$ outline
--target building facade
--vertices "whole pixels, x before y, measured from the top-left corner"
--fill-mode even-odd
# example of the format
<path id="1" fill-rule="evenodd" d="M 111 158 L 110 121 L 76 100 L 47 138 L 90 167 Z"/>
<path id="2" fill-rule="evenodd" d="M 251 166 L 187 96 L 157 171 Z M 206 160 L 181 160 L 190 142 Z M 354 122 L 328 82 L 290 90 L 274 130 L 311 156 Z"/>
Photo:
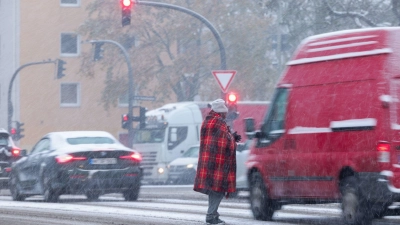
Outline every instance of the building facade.
<path id="1" fill-rule="evenodd" d="M 19 146 L 28 150 L 46 133 L 56 131 L 81 130 L 105 130 L 118 137 L 128 131 L 121 128 L 121 115 L 127 112 L 127 104 L 105 110 L 101 102 L 101 93 L 104 89 L 105 77 L 95 76 L 90 78 L 84 76 L 79 73 L 81 62 L 79 57 L 82 53 L 92 51 L 92 45 L 84 42 L 85 38 L 78 35 L 77 30 L 88 15 L 86 7 L 90 0 L 42 0 L 38 1 L 22 0 L 9 1 L 1 0 L 1 16 L 7 17 L 8 23 L 1 19 L 1 26 L 8 24 L 6 29 L 1 29 L 2 50 L 1 57 L 8 61 L 1 60 L 1 126 L 7 126 L 7 105 L 5 101 L 8 80 L 13 72 L 19 67 L 34 62 L 50 62 L 26 67 L 18 74 L 13 94 L 14 111 L 12 121 L 18 121 L 23 123 L 23 137 L 19 142 Z M 60 79 L 56 77 L 57 65 L 51 61 L 65 60 L 65 76 Z M 7 15 L 2 14 L 7 11 Z"/>

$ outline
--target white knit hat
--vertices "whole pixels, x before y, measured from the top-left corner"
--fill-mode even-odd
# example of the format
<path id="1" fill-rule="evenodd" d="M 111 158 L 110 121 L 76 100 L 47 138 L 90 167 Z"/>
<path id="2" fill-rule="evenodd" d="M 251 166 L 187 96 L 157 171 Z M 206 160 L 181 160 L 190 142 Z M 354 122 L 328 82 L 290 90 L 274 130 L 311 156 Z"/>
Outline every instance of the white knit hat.
<path id="1" fill-rule="evenodd" d="M 216 112 L 219 113 L 224 113 L 228 112 L 228 108 L 225 105 L 225 101 L 222 99 L 218 99 L 212 102 L 211 103 L 211 109 Z"/>

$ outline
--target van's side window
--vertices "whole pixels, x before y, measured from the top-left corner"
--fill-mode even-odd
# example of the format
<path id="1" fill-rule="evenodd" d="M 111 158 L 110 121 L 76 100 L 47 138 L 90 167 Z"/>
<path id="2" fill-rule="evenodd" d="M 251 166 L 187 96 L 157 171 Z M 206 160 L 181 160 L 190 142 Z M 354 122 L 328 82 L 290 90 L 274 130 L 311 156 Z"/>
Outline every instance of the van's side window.
<path id="1" fill-rule="evenodd" d="M 259 139 L 259 144 L 264 145 L 268 145 L 272 143 L 280 137 L 285 131 L 285 117 L 287 108 L 287 104 L 288 88 L 278 88 L 274 96 L 272 105 L 270 107 L 261 130 L 265 138 Z"/>
<path id="2" fill-rule="evenodd" d="M 189 127 L 170 127 L 168 133 L 168 150 L 170 150 L 172 149 L 181 143 L 187 138 L 188 128 Z"/>

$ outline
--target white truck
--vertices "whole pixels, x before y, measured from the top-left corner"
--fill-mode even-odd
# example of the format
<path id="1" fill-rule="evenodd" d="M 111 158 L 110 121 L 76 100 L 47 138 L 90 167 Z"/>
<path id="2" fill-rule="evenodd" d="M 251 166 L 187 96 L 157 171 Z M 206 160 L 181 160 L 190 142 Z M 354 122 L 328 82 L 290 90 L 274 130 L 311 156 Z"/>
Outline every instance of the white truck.
<path id="1" fill-rule="evenodd" d="M 134 134 L 133 147 L 142 154 L 143 160 L 141 164 L 143 169 L 143 183 L 149 183 L 156 184 L 165 183 L 168 177 L 167 170 L 168 163 L 179 157 L 191 146 L 199 143 L 199 133 L 202 121 L 202 114 L 200 110 L 199 105 L 193 102 L 181 102 L 168 104 L 156 109 L 146 112 L 146 127 L 143 129 L 135 130 Z"/>
<path id="2" fill-rule="evenodd" d="M 141 165 L 143 169 L 143 178 L 142 182 L 145 184 L 163 184 L 167 182 L 168 176 L 168 172 L 167 165 L 173 160 L 180 157 L 192 146 L 200 143 L 200 130 L 202 122 L 210 110 L 207 102 L 180 102 L 176 103 L 167 104 L 159 108 L 146 112 L 146 127 L 142 129 L 135 129 L 134 133 L 133 148 L 141 153 L 143 158 Z M 234 130 L 238 132 L 242 137 L 242 141 L 245 141 L 243 119 L 246 117 L 252 117 L 261 122 L 261 117 L 265 112 L 269 102 L 237 102 L 237 108 L 239 112 L 239 117 L 233 122 Z"/>

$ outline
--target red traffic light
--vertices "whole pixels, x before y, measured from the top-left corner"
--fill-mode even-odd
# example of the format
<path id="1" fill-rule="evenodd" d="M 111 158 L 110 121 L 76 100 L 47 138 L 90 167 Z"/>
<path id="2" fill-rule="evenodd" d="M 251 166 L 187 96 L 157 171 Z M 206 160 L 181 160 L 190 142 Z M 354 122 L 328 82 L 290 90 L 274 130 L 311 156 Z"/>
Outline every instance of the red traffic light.
<path id="1" fill-rule="evenodd" d="M 227 96 L 227 103 L 230 104 L 236 103 L 238 99 L 237 95 L 234 93 L 229 93 Z"/>
<path id="2" fill-rule="evenodd" d="M 121 3 L 123 7 L 131 7 L 133 3 L 132 4 L 132 0 L 121 0 Z"/>
<path id="3" fill-rule="evenodd" d="M 11 128 L 11 132 L 10 130 L 11 135 L 15 135 L 17 132 L 16 128 Z"/>
<path id="4" fill-rule="evenodd" d="M 124 122 L 129 121 L 129 115 L 127 114 L 123 114 L 122 117 L 122 119 Z"/>

